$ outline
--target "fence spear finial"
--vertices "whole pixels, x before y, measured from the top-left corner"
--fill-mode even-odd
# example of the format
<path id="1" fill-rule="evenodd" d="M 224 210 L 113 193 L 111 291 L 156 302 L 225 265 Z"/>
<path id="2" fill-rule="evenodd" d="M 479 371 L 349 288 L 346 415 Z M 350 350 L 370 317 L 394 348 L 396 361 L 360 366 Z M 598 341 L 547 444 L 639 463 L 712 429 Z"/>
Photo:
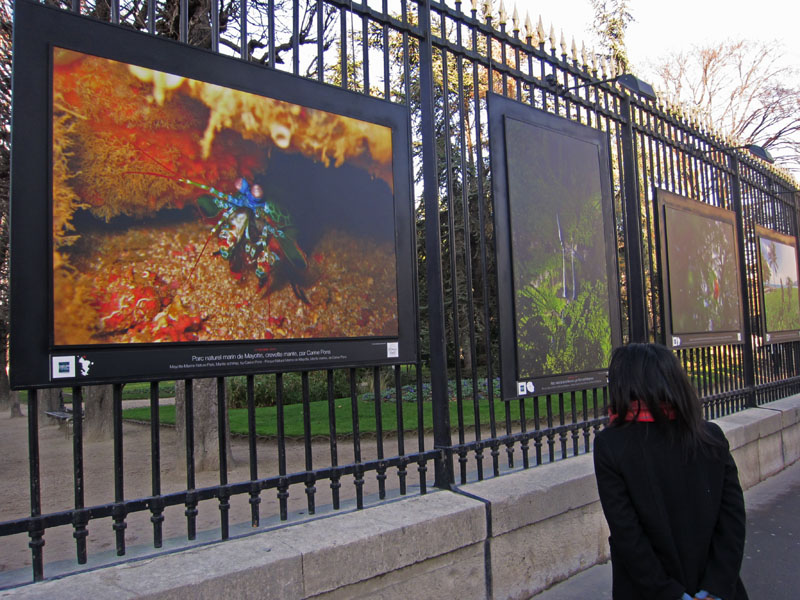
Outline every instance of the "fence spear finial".
<path id="1" fill-rule="evenodd" d="M 526 11 L 525 29 L 526 33 L 526 38 L 529 44 L 533 45 L 533 40 L 535 35 L 535 31 L 533 28 L 529 13 Z"/>
<path id="2" fill-rule="evenodd" d="M 504 3 L 504 0 L 500 0 L 499 11 L 499 23 L 504 26 L 507 22 L 507 15 Z"/>
<path id="3" fill-rule="evenodd" d="M 512 16 L 513 30 L 517 35 L 520 31 L 519 26 L 519 19 L 518 12 L 516 4 L 515 3 Z"/>
<path id="4" fill-rule="evenodd" d="M 472 0 L 471 5 L 472 3 L 472 9 L 473 13 L 477 13 L 478 7 L 478 0 Z"/>
<path id="5" fill-rule="evenodd" d="M 550 30 L 549 40 L 550 42 L 550 48 L 551 52 L 555 52 L 556 48 L 556 36 L 555 32 L 554 27 L 551 23 Z"/>
<path id="6" fill-rule="evenodd" d="M 537 34 L 538 40 L 539 45 L 544 45 L 545 41 L 545 32 L 542 21 L 541 15 L 539 15 L 537 30 Z"/>
<path id="7" fill-rule="evenodd" d="M 492 1 L 490 0 L 485 0 L 483 5 L 484 13 L 484 17 L 487 22 L 491 20 L 492 8 Z"/>
<path id="8" fill-rule="evenodd" d="M 559 43 L 561 50 L 562 57 L 567 55 L 567 45 L 563 29 L 561 29 L 560 32 L 560 41 Z"/>

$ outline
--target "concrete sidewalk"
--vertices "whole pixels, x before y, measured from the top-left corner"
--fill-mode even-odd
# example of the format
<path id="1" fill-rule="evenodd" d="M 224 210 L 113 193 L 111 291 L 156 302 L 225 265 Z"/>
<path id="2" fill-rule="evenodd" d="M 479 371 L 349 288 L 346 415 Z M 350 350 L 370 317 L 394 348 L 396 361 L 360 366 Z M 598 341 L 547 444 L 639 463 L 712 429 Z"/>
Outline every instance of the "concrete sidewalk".
<path id="1" fill-rule="evenodd" d="M 759 483 L 745 492 L 745 500 L 747 508 L 747 534 L 745 552 L 741 575 L 751 599 L 769 598 L 773 600 L 793 600 L 797 598 L 800 587 L 800 569 L 796 558 L 800 552 L 800 460 L 774 476 Z M 533 597 L 537 600 L 611 600 L 611 571 L 610 562 L 591 568 Z"/>

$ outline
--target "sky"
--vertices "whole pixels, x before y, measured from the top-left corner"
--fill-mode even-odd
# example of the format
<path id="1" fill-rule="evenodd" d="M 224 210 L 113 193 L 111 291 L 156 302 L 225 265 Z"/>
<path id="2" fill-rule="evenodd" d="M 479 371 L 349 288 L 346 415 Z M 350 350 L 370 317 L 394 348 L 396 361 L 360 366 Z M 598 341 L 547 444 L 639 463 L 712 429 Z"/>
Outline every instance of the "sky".
<path id="1" fill-rule="evenodd" d="M 671 0 L 667 4 L 650 0 L 629 0 L 628 5 L 634 19 L 628 26 L 626 36 L 629 57 L 633 64 L 633 72 L 641 76 L 646 74 L 648 64 L 657 58 L 679 50 L 688 50 L 694 45 L 705 45 L 730 39 L 744 39 L 782 42 L 786 50 L 786 60 L 795 65 L 800 65 L 800 36 L 797 29 L 800 18 L 800 2 L 796 0 L 690 0 Z M 590 0 L 521 0 L 516 4 L 522 24 L 527 10 L 535 26 L 541 13 L 544 28 L 548 33 L 552 22 L 558 38 L 562 29 L 570 47 L 573 35 L 579 48 L 584 41 L 589 49 L 593 42 L 591 27 L 594 15 Z M 513 0 L 505 0 L 508 14 L 513 14 Z"/>

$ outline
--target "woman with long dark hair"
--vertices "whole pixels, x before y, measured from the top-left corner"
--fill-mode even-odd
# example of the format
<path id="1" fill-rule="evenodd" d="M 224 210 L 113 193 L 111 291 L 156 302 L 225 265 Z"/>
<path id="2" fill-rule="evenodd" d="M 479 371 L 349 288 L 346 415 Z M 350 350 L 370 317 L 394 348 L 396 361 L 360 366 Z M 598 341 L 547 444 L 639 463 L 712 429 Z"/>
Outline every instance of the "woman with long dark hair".
<path id="1" fill-rule="evenodd" d="M 745 541 L 745 507 L 737 470 L 724 435 L 718 425 L 703 420 L 701 402 L 671 350 L 656 344 L 631 344 L 614 350 L 609 368 L 610 423 L 595 437 L 594 458 L 599 494 L 610 532 L 614 600 L 690 600 L 694 598 L 718 598 L 722 600 L 746 600 L 747 594 L 739 576 Z"/>

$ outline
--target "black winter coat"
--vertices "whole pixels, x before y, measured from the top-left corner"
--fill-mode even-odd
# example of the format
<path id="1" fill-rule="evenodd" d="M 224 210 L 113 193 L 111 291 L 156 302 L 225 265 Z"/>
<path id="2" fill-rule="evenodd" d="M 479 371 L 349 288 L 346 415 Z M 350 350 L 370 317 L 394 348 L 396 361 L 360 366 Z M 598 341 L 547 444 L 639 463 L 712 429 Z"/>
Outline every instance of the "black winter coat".
<path id="1" fill-rule="evenodd" d="M 722 431 L 716 424 L 705 422 L 708 432 L 722 444 L 713 457 L 698 451 L 688 459 L 669 429 L 678 426 L 673 421 L 664 429 L 653 423 L 632 423 L 606 428 L 597 435 L 594 446 L 594 461 L 600 499 L 610 530 L 614 600 L 679 600 L 685 591 L 691 595 L 703 589 L 723 600 L 747 600 L 747 595 L 739 576 L 745 541 L 745 507 L 737 469 Z"/>

